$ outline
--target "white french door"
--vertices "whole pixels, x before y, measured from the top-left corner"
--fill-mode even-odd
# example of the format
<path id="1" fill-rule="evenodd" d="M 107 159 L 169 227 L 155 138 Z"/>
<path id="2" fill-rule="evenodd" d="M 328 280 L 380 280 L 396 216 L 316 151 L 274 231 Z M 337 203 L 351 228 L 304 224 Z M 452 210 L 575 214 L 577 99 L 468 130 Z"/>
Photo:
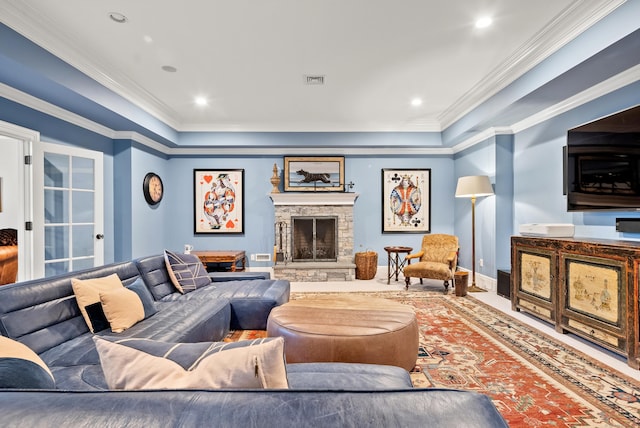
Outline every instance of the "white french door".
<path id="1" fill-rule="evenodd" d="M 41 143 L 38 150 L 34 150 L 33 170 L 34 176 L 34 222 L 35 269 L 36 277 L 45 277 L 102 265 L 104 260 L 103 170 L 103 153 L 94 151 L 49 143 Z"/>

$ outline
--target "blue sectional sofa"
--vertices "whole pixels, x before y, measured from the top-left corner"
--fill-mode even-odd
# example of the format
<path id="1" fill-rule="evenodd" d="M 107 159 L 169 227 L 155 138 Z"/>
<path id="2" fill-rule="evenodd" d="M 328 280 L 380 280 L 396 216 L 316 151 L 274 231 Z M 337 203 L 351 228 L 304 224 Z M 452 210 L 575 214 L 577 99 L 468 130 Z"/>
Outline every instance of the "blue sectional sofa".
<path id="1" fill-rule="evenodd" d="M 287 364 L 286 369 L 289 390 L 154 390 L 120 391 L 108 390 L 93 337 L 142 338 L 165 342 L 191 343 L 220 341 L 233 329 L 265 329 L 270 309 L 289 300 L 290 285 L 287 280 L 269 279 L 247 279 L 216 282 L 186 294 L 179 293 L 173 285 L 163 255 L 157 255 L 49 278 L 13 284 L 0 287 L 0 334 L 28 346 L 45 363 L 55 380 L 55 389 L 0 389 L 0 413 L 3 426 L 296 426 L 435 426 L 500 427 L 506 424 L 488 397 L 473 392 L 412 388 L 409 373 L 398 367 L 361 364 L 326 363 Z M 108 329 L 92 334 L 81 314 L 71 285 L 72 279 L 87 279 L 104 277 L 115 273 L 125 287 L 143 283 L 156 312 L 121 333 L 113 333 Z"/>

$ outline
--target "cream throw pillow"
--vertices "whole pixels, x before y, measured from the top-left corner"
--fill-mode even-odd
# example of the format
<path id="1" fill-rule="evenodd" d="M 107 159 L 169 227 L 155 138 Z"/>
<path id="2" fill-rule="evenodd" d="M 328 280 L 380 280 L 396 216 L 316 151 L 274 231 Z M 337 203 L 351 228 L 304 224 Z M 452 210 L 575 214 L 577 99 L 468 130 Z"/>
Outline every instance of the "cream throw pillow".
<path id="1" fill-rule="evenodd" d="M 118 276 L 115 273 L 105 277 L 82 280 L 74 278 L 72 280 L 72 287 L 80 310 L 92 334 L 94 331 L 90 318 L 86 311 L 85 307 L 92 304 L 100 302 L 100 292 L 104 292 L 124 287 Z"/>
<path id="2" fill-rule="evenodd" d="M 141 299 L 135 292 L 123 287 L 99 293 L 100 299 L 105 316 L 110 325 L 112 332 L 119 333 L 129 328 L 145 318 L 144 308 Z"/>
<path id="3" fill-rule="evenodd" d="M 94 340 L 99 354 L 102 368 L 109 388 L 117 390 L 162 389 L 171 389 L 274 388 L 288 388 L 284 354 L 284 339 L 280 337 L 257 344 L 232 348 L 225 349 L 226 344 L 218 342 L 191 344 L 173 343 L 171 344 L 141 339 L 125 339 L 114 341 L 94 336 Z M 172 360 L 172 354 L 176 354 L 180 358 L 189 353 L 192 362 L 185 368 L 177 361 Z M 136 347 L 149 348 L 147 352 Z"/>

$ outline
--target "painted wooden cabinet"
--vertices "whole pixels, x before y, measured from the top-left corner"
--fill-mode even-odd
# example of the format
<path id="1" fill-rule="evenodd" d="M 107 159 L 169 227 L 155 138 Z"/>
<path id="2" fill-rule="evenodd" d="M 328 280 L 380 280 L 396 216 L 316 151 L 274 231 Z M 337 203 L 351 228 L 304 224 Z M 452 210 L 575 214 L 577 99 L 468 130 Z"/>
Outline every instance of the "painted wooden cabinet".
<path id="1" fill-rule="evenodd" d="M 526 312 L 553 324 L 556 330 L 563 333 L 570 332 L 626 357 L 629 365 L 634 368 L 640 368 L 640 343 L 638 278 L 640 273 L 640 242 L 570 238 L 545 238 L 513 236 L 511 240 L 511 301 L 513 310 Z"/>

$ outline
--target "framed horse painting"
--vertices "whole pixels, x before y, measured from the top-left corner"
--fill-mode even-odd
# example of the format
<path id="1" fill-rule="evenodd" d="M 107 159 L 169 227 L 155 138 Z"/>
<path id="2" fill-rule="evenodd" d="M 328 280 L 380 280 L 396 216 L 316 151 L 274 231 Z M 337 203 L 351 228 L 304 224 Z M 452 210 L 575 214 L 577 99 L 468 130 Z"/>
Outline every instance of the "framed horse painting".
<path id="1" fill-rule="evenodd" d="M 284 191 L 307 192 L 344 192 L 345 188 L 344 177 L 344 157 L 296 157 L 284 156 Z"/>

